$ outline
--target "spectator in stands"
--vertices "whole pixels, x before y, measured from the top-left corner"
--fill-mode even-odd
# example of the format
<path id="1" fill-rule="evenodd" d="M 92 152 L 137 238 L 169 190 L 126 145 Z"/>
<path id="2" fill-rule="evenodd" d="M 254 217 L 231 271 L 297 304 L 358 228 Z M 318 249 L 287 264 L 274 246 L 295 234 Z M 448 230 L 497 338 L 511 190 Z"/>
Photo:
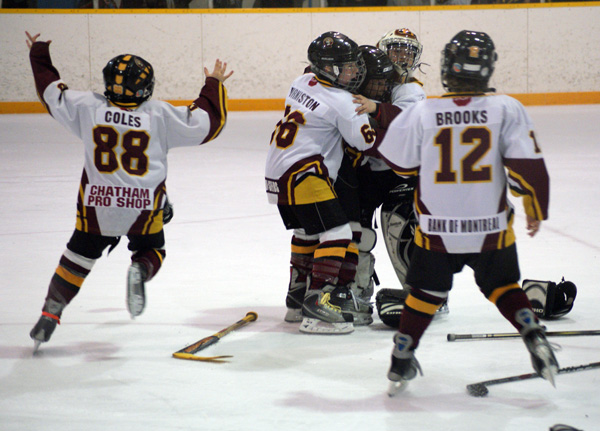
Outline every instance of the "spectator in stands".
<path id="1" fill-rule="evenodd" d="M 256 8 L 301 8 L 302 6 L 303 0 L 255 0 L 253 7 Z"/>
<path id="2" fill-rule="evenodd" d="M 330 7 L 368 7 L 387 6 L 387 0 L 327 0 L 327 5 Z"/>

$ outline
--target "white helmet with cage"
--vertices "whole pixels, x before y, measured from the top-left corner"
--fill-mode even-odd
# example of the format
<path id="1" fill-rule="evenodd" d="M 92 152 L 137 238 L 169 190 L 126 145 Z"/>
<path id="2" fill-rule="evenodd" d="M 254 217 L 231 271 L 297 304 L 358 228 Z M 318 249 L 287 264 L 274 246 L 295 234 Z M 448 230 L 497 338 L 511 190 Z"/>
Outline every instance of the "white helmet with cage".
<path id="1" fill-rule="evenodd" d="M 377 47 L 388 55 L 390 59 L 394 64 L 397 71 L 401 76 L 412 72 L 420 65 L 419 61 L 423 48 L 422 44 L 418 40 L 417 35 L 407 28 L 402 28 L 389 31 L 377 42 Z"/>

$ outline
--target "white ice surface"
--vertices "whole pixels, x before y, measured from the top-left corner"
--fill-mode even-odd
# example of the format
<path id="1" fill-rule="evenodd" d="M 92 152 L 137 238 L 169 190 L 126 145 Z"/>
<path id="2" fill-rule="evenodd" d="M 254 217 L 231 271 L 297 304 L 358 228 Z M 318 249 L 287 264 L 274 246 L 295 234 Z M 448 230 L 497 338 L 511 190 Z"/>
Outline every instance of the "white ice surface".
<path id="1" fill-rule="evenodd" d="M 446 342 L 446 333 L 510 332 L 514 330 L 476 289 L 469 268 L 457 276 L 450 298 L 450 315 L 434 321 L 422 339 L 417 354 L 426 375 L 413 381 L 407 391 L 392 400 L 385 394 L 393 332 L 376 319 L 374 324 L 343 336 L 313 336 L 300 334 L 295 324 L 283 323 L 288 274 L 290 232 L 284 229 L 275 207 L 268 204 L 263 188 L 264 161 L 271 133 L 280 112 L 232 112 L 225 130 L 217 140 L 199 148 L 176 149 L 170 154 L 169 191 L 176 217 L 166 228 L 167 256 L 162 270 L 148 286 L 148 307 L 142 316 L 131 321 L 125 306 L 125 276 L 129 258 L 125 239 L 110 256 L 99 260 L 77 296 L 63 314 L 62 323 L 34 358 L 28 333 L 38 317 L 50 279 L 74 227 L 76 196 L 83 158 L 80 143 L 47 115 L 1 115 L 0 123 L 0 431 L 45 431 L 284 430 L 435 431 L 439 430 L 508 431 L 546 431 L 552 424 L 565 423 L 590 431 L 600 431 L 600 369 L 558 376 L 556 390 L 541 379 L 492 386 L 486 398 L 471 398 L 464 389 L 468 383 L 532 372 L 528 355 L 520 339 Z M 523 209 L 518 201 L 517 237 L 523 278 L 559 281 L 562 276 L 576 283 L 579 290 L 573 311 L 561 320 L 545 322 L 550 330 L 600 329 L 600 105 L 529 108 L 552 180 L 550 217 L 534 240 L 525 235 Z M 170 353 L 233 324 L 251 310 L 259 313 L 258 321 L 228 335 L 203 353 L 207 355 L 234 355 L 230 363 L 216 364 L 173 359 Z M 600 337 L 554 338 L 563 348 L 556 354 L 562 367 L 600 361 Z M 381 240 L 375 250 L 381 287 L 398 287 Z"/>

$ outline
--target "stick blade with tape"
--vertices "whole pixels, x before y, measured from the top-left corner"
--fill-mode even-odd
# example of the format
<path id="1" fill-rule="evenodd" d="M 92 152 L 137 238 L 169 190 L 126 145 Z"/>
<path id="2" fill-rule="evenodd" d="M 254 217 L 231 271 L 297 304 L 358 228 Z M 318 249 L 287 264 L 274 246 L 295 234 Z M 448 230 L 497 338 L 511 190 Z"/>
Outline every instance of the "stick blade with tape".
<path id="1" fill-rule="evenodd" d="M 204 338 L 179 350 L 172 355 L 174 358 L 181 359 L 195 360 L 209 362 L 225 362 L 219 359 L 228 358 L 233 356 L 201 357 L 195 357 L 194 354 L 218 342 L 223 337 L 229 333 L 253 321 L 257 320 L 258 316 L 256 312 L 251 311 L 246 314 L 246 316 L 237 322 L 210 336 Z"/>
<path id="2" fill-rule="evenodd" d="M 214 362 L 219 363 L 228 362 L 226 359 L 234 357 L 230 355 L 228 355 L 205 357 L 198 356 L 188 353 L 176 352 L 171 355 L 175 358 L 179 359 L 199 361 L 206 362 Z"/>

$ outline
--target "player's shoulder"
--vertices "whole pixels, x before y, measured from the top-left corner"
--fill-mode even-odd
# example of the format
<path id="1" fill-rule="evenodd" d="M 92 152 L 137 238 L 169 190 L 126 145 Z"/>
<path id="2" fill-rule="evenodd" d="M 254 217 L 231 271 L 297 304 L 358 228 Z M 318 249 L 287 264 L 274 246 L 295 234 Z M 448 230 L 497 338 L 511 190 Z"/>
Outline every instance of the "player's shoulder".
<path id="1" fill-rule="evenodd" d="M 55 97 L 64 97 L 66 103 L 82 107 L 96 108 L 97 107 L 106 106 L 107 100 L 103 95 L 91 91 L 73 90 L 64 85 L 58 84 L 60 85 L 48 87 L 47 91 L 54 91 L 61 94 L 55 94 Z"/>
<path id="2" fill-rule="evenodd" d="M 327 112 L 330 117 L 334 111 L 341 115 L 347 115 L 354 112 L 356 106 L 353 101 L 353 96 L 350 92 L 334 87 L 325 81 L 318 79 L 313 73 L 307 73 L 299 77 L 293 82 L 286 97 L 291 100 L 317 114 Z"/>
<path id="3" fill-rule="evenodd" d="M 504 112 L 509 114 L 512 113 L 517 114 L 521 113 L 525 111 L 525 107 L 520 101 L 513 97 L 505 94 L 493 94 L 486 96 L 489 99 L 489 103 L 496 106 L 501 108 Z"/>
<path id="4" fill-rule="evenodd" d="M 421 86 L 415 83 L 409 83 L 405 84 L 396 85 L 392 90 L 392 104 L 403 107 L 409 103 L 414 103 L 426 99 L 426 95 L 425 92 Z"/>
<path id="5" fill-rule="evenodd" d="M 352 94 L 349 92 L 336 87 L 325 81 L 317 77 L 312 73 L 306 73 L 297 78 L 292 85 L 292 87 L 296 87 L 309 94 L 322 97 L 324 99 L 341 99 L 352 100 Z"/>
<path id="6" fill-rule="evenodd" d="M 157 99 L 151 99 L 142 103 L 136 110 L 137 112 L 152 113 L 158 114 L 159 113 L 165 113 L 169 111 L 172 111 L 184 108 L 186 107 L 172 105 L 171 103 Z"/>

